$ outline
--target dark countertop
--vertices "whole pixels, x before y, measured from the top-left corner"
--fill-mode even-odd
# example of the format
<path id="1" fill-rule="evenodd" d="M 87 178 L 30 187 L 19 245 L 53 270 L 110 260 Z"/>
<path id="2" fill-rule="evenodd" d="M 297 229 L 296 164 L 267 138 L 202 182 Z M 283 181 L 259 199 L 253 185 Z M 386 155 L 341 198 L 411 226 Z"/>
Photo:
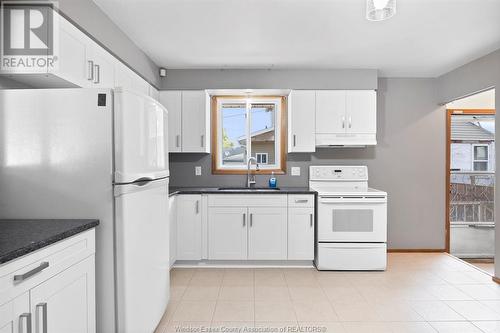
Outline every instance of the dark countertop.
<path id="1" fill-rule="evenodd" d="M 42 219 L 4 220 L 0 219 L 0 264 L 4 263 L 22 256 L 84 231 L 95 227 L 99 224 L 99 220 L 93 219 Z"/>
<path id="2" fill-rule="evenodd" d="M 169 187 L 169 196 L 180 194 L 317 194 L 317 192 L 306 187 L 279 187 L 279 190 L 273 191 L 255 191 L 239 190 L 237 189 L 228 191 L 224 191 L 218 190 L 218 187 Z"/>

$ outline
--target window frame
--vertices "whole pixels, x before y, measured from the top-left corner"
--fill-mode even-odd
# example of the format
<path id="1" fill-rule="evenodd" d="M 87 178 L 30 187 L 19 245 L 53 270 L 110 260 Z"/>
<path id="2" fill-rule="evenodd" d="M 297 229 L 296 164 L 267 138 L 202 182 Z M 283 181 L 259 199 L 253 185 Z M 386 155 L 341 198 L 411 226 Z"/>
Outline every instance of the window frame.
<path id="1" fill-rule="evenodd" d="M 489 145 L 487 144 L 482 143 L 480 144 L 472 144 L 472 165 L 471 170 L 475 172 L 485 172 L 489 171 L 490 163 L 490 152 Z M 486 147 L 486 150 L 487 156 L 485 160 L 480 160 L 476 159 L 475 154 L 475 148 L 478 147 Z M 475 167 L 475 163 L 477 162 L 486 163 L 486 170 L 476 170 Z"/>
<path id="2" fill-rule="evenodd" d="M 254 174 L 286 174 L 287 136 L 287 97 L 274 95 L 266 96 L 257 96 L 235 95 L 230 96 L 220 95 L 211 96 L 211 113 L 212 157 L 212 174 L 247 174 L 247 168 L 246 164 L 239 166 L 224 167 L 221 160 L 222 148 L 222 144 L 218 144 L 222 141 L 221 117 L 220 106 L 222 102 L 244 102 L 247 104 L 255 103 L 276 102 L 277 99 L 280 102 L 276 111 L 280 113 L 276 116 L 275 133 L 276 161 L 277 163 L 268 167 L 264 164 L 259 166 L 261 167 L 257 171 L 253 162 L 251 166 L 251 172 Z M 247 119 L 247 139 L 250 135 L 250 129 L 248 116 Z"/>

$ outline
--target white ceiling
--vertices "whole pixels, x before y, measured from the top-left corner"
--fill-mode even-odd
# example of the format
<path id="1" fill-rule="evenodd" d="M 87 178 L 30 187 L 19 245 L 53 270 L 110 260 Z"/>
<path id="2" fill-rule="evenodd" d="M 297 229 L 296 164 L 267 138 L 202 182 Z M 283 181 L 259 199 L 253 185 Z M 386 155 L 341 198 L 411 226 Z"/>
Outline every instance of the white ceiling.
<path id="1" fill-rule="evenodd" d="M 169 68 L 363 68 L 378 69 L 381 76 L 394 77 L 435 77 L 500 48 L 500 0 L 397 0 L 397 16 L 382 22 L 370 22 L 365 19 L 365 0 L 94 0 L 98 5 L 157 65 Z"/>

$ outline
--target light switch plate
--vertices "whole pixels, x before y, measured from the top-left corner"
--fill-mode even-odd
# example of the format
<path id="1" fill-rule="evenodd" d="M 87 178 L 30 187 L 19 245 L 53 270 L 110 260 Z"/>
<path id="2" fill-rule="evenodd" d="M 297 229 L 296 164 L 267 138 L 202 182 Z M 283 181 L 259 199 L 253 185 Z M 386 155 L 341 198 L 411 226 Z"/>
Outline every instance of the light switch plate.
<path id="1" fill-rule="evenodd" d="M 195 175 L 197 176 L 201 176 L 202 172 L 201 166 L 196 166 L 195 169 Z"/>
<path id="2" fill-rule="evenodd" d="M 294 176 L 300 176 L 301 170 L 301 168 L 299 167 L 292 167 L 291 170 L 291 175 Z"/>

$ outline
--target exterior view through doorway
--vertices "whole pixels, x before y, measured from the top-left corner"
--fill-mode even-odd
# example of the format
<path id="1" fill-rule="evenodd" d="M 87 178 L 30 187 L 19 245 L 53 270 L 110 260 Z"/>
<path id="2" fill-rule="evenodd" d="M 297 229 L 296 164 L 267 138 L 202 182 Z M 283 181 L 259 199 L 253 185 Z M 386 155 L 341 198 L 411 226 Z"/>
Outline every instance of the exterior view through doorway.
<path id="1" fill-rule="evenodd" d="M 495 179 L 495 120 L 494 91 L 489 90 L 464 99 L 455 101 L 447 105 L 447 125 L 446 194 L 447 198 L 446 245 L 447 252 L 470 263 L 494 276 L 495 230 L 494 199 Z"/>

